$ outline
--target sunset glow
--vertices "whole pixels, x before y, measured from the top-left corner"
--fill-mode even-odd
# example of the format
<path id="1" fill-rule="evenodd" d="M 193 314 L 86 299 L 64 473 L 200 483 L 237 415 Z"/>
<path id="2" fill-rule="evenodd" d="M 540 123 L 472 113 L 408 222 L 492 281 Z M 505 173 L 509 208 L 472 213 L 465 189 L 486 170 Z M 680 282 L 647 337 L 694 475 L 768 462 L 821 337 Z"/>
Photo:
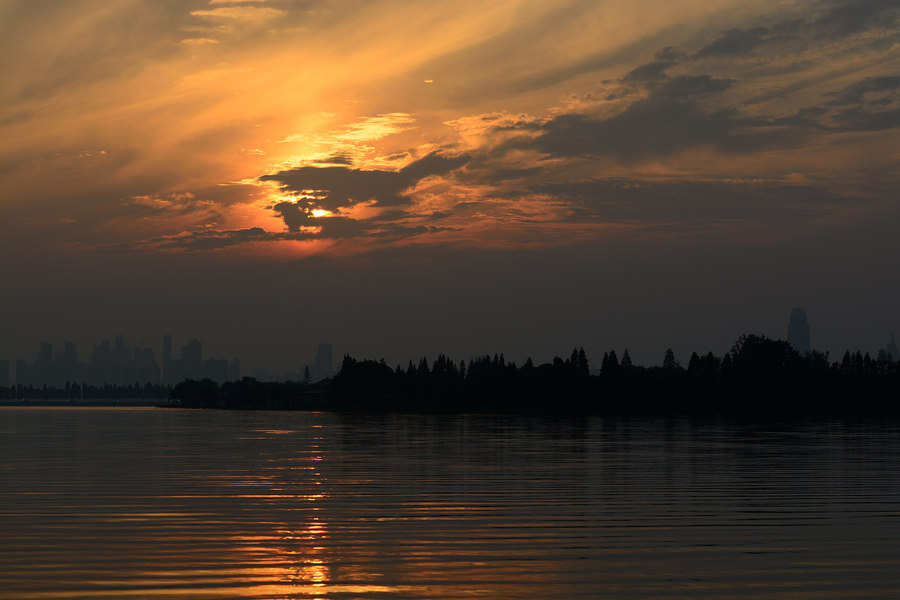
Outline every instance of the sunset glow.
<path id="1" fill-rule="evenodd" d="M 306 184 L 320 190 L 326 204 L 309 213 L 318 220 L 367 202 L 393 210 L 352 218 L 353 233 L 323 226 L 321 237 L 356 246 L 374 231 L 396 231 L 380 244 L 395 244 L 410 236 L 462 241 L 494 222 L 496 236 L 515 246 L 503 223 L 517 222 L 520 231 L 532 228 L 533 219 L 566 223 L 576 208 L 579 222 L 601 235 L 612 221 L 642 228 L 653 222 L 683 229 L 718 195 L 749 194 L 744 218 L 753 218 L 754 181 L 813 197 L 817 188 L 852 197 L 859 211 L 897 184 L 894 118 L 898 105 L 896 9 L 869 2 L 839 22 L 845 8 L 828 2 L 755 3 L 670 1 L 640 7 L 613 0 L 588 5 L 510 0 L 485 7 L 483 3 L 291 3 L 273 2 L 183 3 L 149 12 L 151 4 L 79 2 L 56 6 L 52 14 L 34 13 L 26 3 L 6 2 L 4 23 L 16 22 L 16 32 L 4 42 L 26 58 L 10 65 L 3 107 L 4 161 L 7 165 L 4 207 L 23 217 L 51 201 L 60 218 L 78 222 L 60 237 L 98 243 L 92 232 L 109 224 L 122 247 L 149 248 L 150 237 L 214 229 L 236 244 L 245 243 L 230 233 L 261 226 L 273 244 L 295 228 L 276 211 L 268 223 L 238 207 L 256 203 L 255 188 L 225 183 L 269 179 L 298 194 Z M 628 190 L 696 187 L 679 213 L 662 215 L 640 209 L 649 199 Z M 809 225 L 828 221 L 838 207 L 821 204 L 770 207 L 788 216 L 802 210 Z M 137 205 L 149 225 L 136 229 L 114 225 L 132 216 Z M 179 206 L 178 220 L 153 218 L 175 204 Z M 540 242 L 553 245 L 566 239 L 541 229 Z M 408 227 L 424 217 L 434 227 L 425 231 Z M 125 32 L 125 23 L 142 21 L 138 35 Z M 58 26 L 51 37 L 43 25 L 48 16 Z"/>
<path id="2" fill-rule="evenodd" d="M 400 263 L 421 258 L 407 249 L 428 248 L 444 257 L 485 250 L 510 252 L 581 247 L 583 256 L 606 254 L 598 246 L 612 245 L 634 255 L 657 243 L 684 252 L 700 243 L 747 253 L 751 247 L 808 239 L 826 249 L 834 235 L 875 240 L 900 214 L 895 195 L 900 183 L 900 8 L 889 0 L 709 0 L 497 1 L 234 0 L 32 2 L 0 1 L 4 85 L 0 94 L 1 242 L 8 258 L 24 249 L 46 261 L 164 260 L 169 256 L 259 264 L 282 258 L 394 256 Z"/>

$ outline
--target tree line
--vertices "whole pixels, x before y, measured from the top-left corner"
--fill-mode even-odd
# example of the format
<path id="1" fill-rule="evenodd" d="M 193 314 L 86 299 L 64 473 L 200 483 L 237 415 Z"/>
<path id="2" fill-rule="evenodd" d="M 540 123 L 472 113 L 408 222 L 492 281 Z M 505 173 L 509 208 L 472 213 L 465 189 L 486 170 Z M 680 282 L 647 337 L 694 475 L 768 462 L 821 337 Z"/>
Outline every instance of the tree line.
<path id="1" fill-rule="evenodd" d="M 172 386 L 156 384 L 148 382 L 143 383 L 137 382 L 128 385 L 106 383 L 101 385 L 94 385 L 86 383 L 66 382 L 64 386 L 44 385 L 22 385 L 0 386 L 0 399 L 9 401 L 22 400 L 35 400 L 65 402 L 75 402 L 87 400 L 117 400 L 121 399 L 136 400 L 151 400 L 168 398 L 172 390 Z"/>
<path id="2" fill-rule="evenodd" d="M 251 378 L 219 385 L 209 380 L 180 382 L 171 392 L 174 404 L 189 407 L 449 412 L 571 412 L 601 414 L 679 414 L 702 413 L 782 414 L 817 414 L 841 412 L 896 413 L 900 407 L 900 369 L 897 362 L 882 352 L 874 359 L 868 354 L 846 352 L 839 361 L 831 361 L 828 353 L 814 352 L 801 355 L 785 341 L 744 334 L 724 356 L 692 353 L 686 367 L 676 360 L 673 352 L 667 349 L 661 366 L 646 367 L 634 364 L 626 349 L 620 356 L 614 349 L 603 354 L 598 374 L 593 374 L 583 348 L 574 348 L 570 355 L 537 365 L 530 359 L 520 366 L 498 354 L 458 362 L 442 354 L 432 362 L 425 358 L 392 368 L 383 360 L 359 360 L 346 355 L 337 376 L 316 384 L 259 382 Z"/>

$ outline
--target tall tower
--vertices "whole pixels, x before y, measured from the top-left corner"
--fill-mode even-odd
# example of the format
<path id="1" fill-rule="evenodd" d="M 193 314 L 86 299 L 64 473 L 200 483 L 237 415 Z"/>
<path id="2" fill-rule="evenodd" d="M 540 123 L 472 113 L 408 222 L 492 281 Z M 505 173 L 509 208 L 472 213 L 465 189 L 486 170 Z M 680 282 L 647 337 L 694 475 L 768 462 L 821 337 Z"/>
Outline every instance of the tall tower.
<path id="1" fill-rule="evenodd" d="M 184 372 L 184 376 L 189 379 L 200 380 L 202 377 L 202 350 L 200 340 L 192 339 L 188 341 L 187 345 L 182 347 L 182 357 Z"/>
<path id="2" fill-rule="evenodd" d="M 172 336 L 169 334 L 165 334 L 163 338 L 162 361 L 163 359 L 162 372 L 162 380 L 164 384 L 174 384 L 174 377 L 172 361 Z"/>
<path id="3" fill-rule="evenodd" d="M 900 359 L 900 352 L 896 343 L 895 337 L 895 333 L 891 331 L 890 338 L 890 343 L 886 346 L 885 351 L 889 358 L 895 361 Z"/>
<path id="4" fill-rule="evenodd" d="M 787 335 L 787 340 L 793 348 L 803 355 L 807 354 L 811 350 L 810 337 L 810 330 L 805 309 L 801 307 L 794 307 L 791 312 Z"/>
<path id="5" fill-rule="evenodd" d="M 75 343 L 67 341 L 64 343 L 63 362 L 62 368 L 63 374 L 63 379 L 67 381 L 75 382 L 82 379 L 81 368 L 77 356 L 77 347 Z"/>

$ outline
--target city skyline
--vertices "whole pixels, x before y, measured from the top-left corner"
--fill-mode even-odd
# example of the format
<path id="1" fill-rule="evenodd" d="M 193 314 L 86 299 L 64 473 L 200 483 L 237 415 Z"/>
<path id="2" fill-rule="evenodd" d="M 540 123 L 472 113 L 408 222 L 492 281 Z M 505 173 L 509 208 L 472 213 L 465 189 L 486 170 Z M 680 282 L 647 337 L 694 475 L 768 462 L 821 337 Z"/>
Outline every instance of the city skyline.
<path id="1" fill-rule="evenodd" d="M 84 382 L 96 385 L 106 383 L 126 386 L 135 382 L 168 385 L 173 385 L 183 380 L 208 378 L 219 383 L 236 380 L 246 376 L 272 381 L 317 381 L 337 373 L 333 362 L 336 358 L 332 343 L 317 343 L 312 360 L 302 361 L 283 371 L 264 365 L 243 366 L 239 355 L 229 359 L 204 357 L 201 340 L 187 339 L 177 356 L 172 345 L 173 334 L 165 334 L 161 337 L 159 360 L 152 346 L 130 346 L 125 343 L 125 335 L 117 334 L 114 347 L 107 338 L 94 346 L 89 360 L 81 362 L 75 342 L 64 341 L 58 350 L 56 343 L 40 341 L 36 359 L 31 363 L 24 357 L 0 358 L 0 386 L 42 384 L 61 386 L 67 383 Z M 900 359 L 893 330 L 882 344 L 872 349 L 846 348 L 838 352 L 820 348 L 811 343 L 811 330 L 805 307 L 791 308 L 786 336 L 773 336 L 769 339 L 784 339 L 803 356 L 811 351 L 828 352 L 832 361 L 838 360 L 841 352 L 859 352 L 876 358 L 882 350 L 891 360 Z M 665 357 L 658 361 L 646 363 L 647 366 L 663 365 Z M 600 363 L 590 365 L 591 372 L 599 372 Z M 406 360 L 412 361 L 427 357 L 408 356 Z M 468 360 L 477 359 L 488 354 L 468 356 Z M 404 360 L 395 361 L 397 366 L 404 367 Z M 381 361 L 383 356 L 365 357 Z M 522 358 L 511 362 L 525 362 Z"/>
<path id="2" fill-rule="evenodd" d="M 208 378 L 219 383 L 237 380 L 246 374 L 266 380 L 290 380 L 301 381 L 308 372 L 313 381 L 331 376 L 333 369 L 333 349 L 331 344 L 319 344 L 316 348 L 315 360 L 298 363 L 292 370 L 279 373 L 264 366 L 254 366 L 246 373 L 242 372 L 241 359 L 237 355 L 229 359 L 211 357 L 204 353 L 201 340 L 189 339 L 175 352 L 172 345 L 173 335 L 164 334 L 160 342 L 161 354 L 143 338 L 142 345 L 134 346 L 127 344 L 124 334 L 114 336 L 115 343 L 107 338 L 95 345 L 83 361 L 78 351 L 78 344 L 67 340 L 60 345 L 41 340 L 35 359 L 30 360 L 26 357 L 0 358 L 0 386 L 15 385 L 52 385 L 58 387 L 71 383 L 129 385 L 135 382 L 168 385 L 173 385 L 186 379 L 198 380 Z"/>

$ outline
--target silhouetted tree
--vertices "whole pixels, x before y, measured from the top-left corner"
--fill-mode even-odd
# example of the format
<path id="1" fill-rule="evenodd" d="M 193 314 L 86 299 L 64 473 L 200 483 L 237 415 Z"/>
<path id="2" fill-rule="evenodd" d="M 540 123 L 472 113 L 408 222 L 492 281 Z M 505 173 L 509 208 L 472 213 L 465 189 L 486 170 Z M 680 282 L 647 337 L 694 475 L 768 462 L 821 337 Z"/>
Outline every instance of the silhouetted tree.
<path id="1" fill-rule="evenodd" d="M 664 371 L 673 372 L 681 369 L 681 366 L 675 358 L 674 352 L 670 347 L 665 351 L 663 363 L 662 367 Z"/>
<path id="2" fill-rule="evenodd" d="M 615 350 L 611 350 L 606 356 L 605 365 L 601 365 L 601 375 L 611 376 L 617 373 L 619 369 L 619 362 Z"/>
<path id="3" fill-rule="evenodd" d="M 430 373 L 427 358 L 423 356 L 420 360 L 419 364 L 416 371 L 416 376 L 426 376 Z"/>
<path id="4" fill-rule="evenodd" d="M 853 359 L 848 349 L 844 354 L 841 361 L 841 365 L 840 369 L 842 373 L 847 374 L 851 374 L 853 370 Z"/>
<path id="5" fill-rule="evenodd" d="M 190 408 L 212 408 L 218 406 L 218 395 L 219 387 L 217 383 L 209 379 L 204 379 L 200 381 L 190 380 L 190 379 L 177 384 L 173 389 L 170 395 L 171 399 L 178 401 L 180 406 Z"/>
<path id="6" fill-rule="evenodd" d="M 687 370 L 689 375 L 696 377 L 700 376 L 701 366 L 701 361 L 699 355 L 695 352 L 693 352 L 690 357 Z"/>

